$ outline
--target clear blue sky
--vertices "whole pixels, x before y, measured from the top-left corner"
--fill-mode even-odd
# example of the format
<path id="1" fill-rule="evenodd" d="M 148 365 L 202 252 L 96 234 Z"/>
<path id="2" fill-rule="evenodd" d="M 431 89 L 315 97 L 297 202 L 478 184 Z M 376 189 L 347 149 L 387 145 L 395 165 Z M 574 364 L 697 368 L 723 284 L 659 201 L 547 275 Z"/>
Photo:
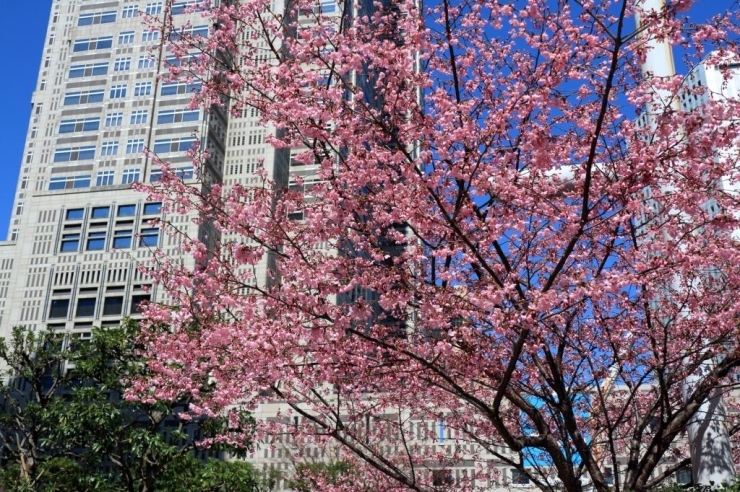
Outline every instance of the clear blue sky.
<path id="1" fill-rule="evenodd" d="M 25 1 L 3 1 L 0 23 L 0 44 L 3 48 L 0 59 L 4 68 L 3 75 L 0 79 L 0 93 L 2 94 L 4 118 L 0 118 L 0 148 L 3 149 L 0 159 L 0 219 L 0 240 L 5 240 L 29 120 L 31 95 L 35 87 L 50 9 L 52 0 L 29 0 Z"/>
<path id="2" fill-rule="evenodd" d="M 5 239 L 21 160 L 30 112 L 31 95 L 36 83 L 49 13 L 52 0 L 29 0 L 22 2 L 5 0 L 3 4 L 0 20 L 0 46 L 4 47 L 0 56 L 1 66 L 5 67 L 3 77 L 0 77 L 0 94 L 2 94 L 4 118 L 0 119 L 0 146 L 3 150 L 2 155 L 0 185 L 0 240 Z M 700 17 L 712 14 L 731 4 L 731 0 L 700 0 L 696 13 Z"/>

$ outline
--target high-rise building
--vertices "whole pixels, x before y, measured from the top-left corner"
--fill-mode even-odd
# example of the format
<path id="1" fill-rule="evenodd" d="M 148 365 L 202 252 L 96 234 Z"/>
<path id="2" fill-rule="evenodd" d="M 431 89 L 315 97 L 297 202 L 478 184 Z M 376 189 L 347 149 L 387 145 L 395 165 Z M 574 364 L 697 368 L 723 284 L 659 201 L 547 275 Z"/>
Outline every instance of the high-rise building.
<path id="1" fill-rule="evenodd" d="M 208 112 L 187 108 L 192 92 L 198 89 L 199 83 L 169 82 L 157 77 L 179 61 L 159 44 L 163 33 L 142 23 L 142 15 L 171 16 L 175 26 L 189 24 L 188 33 L 206 36 L 211 28 L 198 14 L 187 11 L 197 1 L 95 0 L 53 0 L 37 83 L 32 99 L 32 108 L 7 241 L 0 244 L 0 336 L 6 336 L 14 325 L 37 329 L 46 325 L 81 338 L 89 337 L 92 326 L 118 326 L 121 318 L 136 313 L 138 303 L 159 295 L 147 277 L 137 268 L 147 263 L 153 248 L 159 247 L 172 255 L 178 255 L 176 239 L 164 236 L 155 221 L 163 216 L 160 202 L 147 202 L 144 194 L 131 188 L 136 182 L 156 182 L 162 175 L 158 164 L 142 152 L 146 147 L 171 164 L 173 171 L 185 181 L 198 180 L 186 151 L 198 143 L 211 154 L 201 173 L 219 182 L 223 178 L 227 124 L 225 111 L 217 107 Z M 195 226 L 185 217 L 171 218 L 189 234 L 208 234 L 204 226 Z"/>

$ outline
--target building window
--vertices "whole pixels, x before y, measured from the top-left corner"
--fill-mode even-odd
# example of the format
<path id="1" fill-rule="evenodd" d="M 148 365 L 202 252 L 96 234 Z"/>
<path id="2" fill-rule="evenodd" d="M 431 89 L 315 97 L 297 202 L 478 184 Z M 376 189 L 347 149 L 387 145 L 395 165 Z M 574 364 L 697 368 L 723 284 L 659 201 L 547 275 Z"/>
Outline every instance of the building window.
<path id="1" fill-rule="evenodd" d="M 180 39 L 184 36 L 193 38 L 198 36 L 203 37 L 208 37 L 209 31 L 209 27 L 206 25 L 197 25 L 199 26 L 186 27 L 182 27 L 176 30 L 172 30 L 169 34 L 169 40 L 174 41 Z"/>
<path id="2" fill-rule="evenodd" d="M 200 55 L 199 53 L 190 53 L 186 55 L 167 55 L 165 59 L 165 65 L 174 67 L 187 66 L 193 63 L 197 62 L 197 60 Z"/>
<path id="3" fill-rule="evenodd" d="M 516 468 L 511 469 L 512 480 L 512 484 L 521 485 L 525 485 L 529 484 L 529 479 L 527 475 L 521 470 Z"/>
<path id="4" fill-rule="evenodd" d="M 96 181 L 96 186 L 109 186 L 114 184 L 114 170 L 105 170 L 97 172 Z"/>
<path id="5" fill-rule="evenodd" d="M 101 145 L 101 156 L 108 156 L 117 155 L 119 147 L 119 143 L 116 141 L 104 141 Z"/>
<path id="6" fill-rule="evenodd" d="M 337 6 L 335 0 L 322 0 L 320 5 L 320 9 L 321 13 L 332 13 L 336 11 L 337 10 Z"/>
<path id="7" fill-rule="evenodd" d="M 188 11 L 198 11 L 202 10 L 203 0 L 181 0 L 183 1 L 174 2 L 171 7 L 171 14 L 176 15 L 184 13 Z"/>
<path id="8" fill-rule="evenodd" d="M 154 30 L 150 30 L 148 31 L 144 31 L 142 34 L 142 42 L 153 42 L 158 41 L 159 35 L 159 31 Z"/>
<path id="9" fill-rule="evenodd" d="M 100 117 L 96 117 L 92 118 L 79 119 L 67 120 L 62 120 L 60 124 L 59 132 L 61 134 L 89 131 L 95 131 L 99 129 L 100 121 Z"/>
<path id="10" fill-rule="evenodd" d="M 80 208 L 81 209 L 71 209 L 67 210 L 65 216 L 65 220 L 83 220 L 84 216 L 84 209 Z"/>
<path id="11" fill-rule="evenodd" d="M 161 214 L 162 206 L 161 202 L 152 202 L 150 203 L 145 203 L 143 209 L 143 215 L 150 215 Z"/>
<path id="12" fill-rule="evenodd" d="M 118 36 L 118 44 L 129 44 L 134 42 L 135 35 L 135 31 L 123 31 L 125 32 L 120 32 Z"/>
<path id="13" fill-rule="evenodd" d="M 162 84 L 160 95 L 164 96 L 191 94 L 195 92 L 199 92 L 202 86 L 200 81 L 195 81 L 190 83 L 181 82 L 167 83 Z"/>
<path id="14" fill-rule="evenodd" d="M 147 96 L 151 95 L 152 87 L 152 82 L 139 82 L 135 84 L 134 92 L 134 96 L 138 97 L 141 96 Z"/>
<path id="15" fill-rule="evenodd" d="M 73 105 L 92 103 L 98 103 L 104 101 L 104 90 L 95 90 L 80 92 L 70 92 L 64 95 L 63 105 L 68 106 Z"/>
<path id="16" fill-rule="evenodd" d="M 148 55 L 140 55 L 138 61 L 138 68 L 141 69 L 151 68 L 155 68 L 156 64 L 155 60 L 152 56 Z"/>
<path id="17" fill-rule="evenodd" d="M 152 247 L 156 247 L 158 243 L 158 238 L 159 228 L 142 228 L 139 239 L 139 246 Z"/>
<path id="18" fill-rule="evenodd" d="M 76 78 L 103 75 L 107 75 L 109 64 L 108 62 L 103 62 L 101 63 L 97 63 L 71 66 L 68 75 L 69 78 Z"/>
<path id="19" fill-rule="evenodd" d="M 180 109 L 178 110 L 163 110 L 158 112 L 157 120 L 157 124 L 179 123 L 181 122 L 198 121 L 200 114 L 199 110 L 194 110 Z"/>
<path id="20" fill-rule="evenodd" d="M 123 117 L 123 112 L 113 112 L 106 115 L 105 126 L 108 127 L 113 127 L 122 125 Z"/>
<path id="21" fill-rule="evenodd" d="M 122 18 L 132 18 L 138 16 L 139 12 L 138 7 L 138 5 L 128 5 L 123 7 L 122 12 Z"/>
<path id="22" fill-rule="evenodd" d="M 104 299 L 103 311 L 102 316 L 110 316 L 121 315 L 123 308 L 123 296 L 109 296 Z"/>
<path id="23" fill-rule="evenodd" d="M 130 123 L 131 125 L 139 124 L 143 124 L 147 123 L 148 117 L 148 110 L 134 110 L 131 114 Z M 139 152 L 143 151 L 143 149 Z"/>
<path id="24" fill-rule="evenodd" d="M 77 303 L 76 314 L 77 317 L 93 317 L 95 313 L 96 298 L 79 298 Z"/>
<path id="25" fill-rule="evenodd" d="M 91 175 L 81 175 L 77 176 L 55 177 L 50 178 L 49 187 L 49 191 L 68 189 L 85 188 L 90 187 L 91 179 Z"/>
<path id="26" fill-rule="evenodd" d="M 68 233 L 62 235 L 62 240 L 60 246 L 60 253 L 67 253 L 72 252 L 76 253 L 79 249 L 80 233 Z"/>
<path id="27" fill-rule="evenodd" d="M 185 151 L 194 147 L 197 140 L 196 138 L 191 136 L 192 137 L 176 137 L 172 138 L 155 140 L 153 149 L 155 153 L 160 154 L 164 153 Z"/>
<path id="28" fill-rule="evenodd" d="M 113 249 L 126 249 L 131 248 L 132 240 L 132 230 L 118 230 L 114 232 L 113 243 Z"/>
<path id="29" fill-rule="evenodd" d="M 186 166 L 188 167 L 179 168 L 175 170 L 175 175 L 180 179 L 184 181 L 184 180 L 188 180 L 193 178 L 194 176 L 193 167 L 191 166 Z"/>
<path id="30" fill-rule="evenodd" d="M 451 471 L 446 469 L 442 469 L 440 470 L 432 470 L 432 485 L 435 487 L 448 487 L 454 485 L 454 480 Z"/>
<path id="31" fill-rule="evenodd" d="M 52 299 L 51 304 L 49 315 L 49 318 L 66 318 L 68 314 L 70 299 Z"/>
<path id="32" fill-rule="evenodd" d="M 80 39 L 75 41 L 73 45 L 73 52 L 80 52 L 92 50 L 112 48 L 112 36 L 103 36 L 105 37 L 94 38 Z"/>
<path id="33" fill-rule="evenodd" d="M 110 91 L 110 99 L 121 98 L 125 98 L 127 93 L 127 86 L 124 84 L 120 84 L 111 86 Z"/>
<path id="34" fill-rule="evenodd" d="M 137 139 L 131 139 L 127 141 L 126 154 L 138 154 L 143 152 L 144 148 L 144 138 L 139 138 Z"/>
<path id="35" fill-rule="evenodd" d="M 86 246 L 86 251 L 101 251 L 105 249 L 106 231 L 90 231 L 88 235 Z"/>
<path id="36" fill-rule="evenodd" d="M 675 477 L 676 479 L 676 483 L 683 485 L 689 485 L 693 483 L 692 470 L 688 468 L 683 468 L 677 471 Z"/>
<path id="37" fill-rule="evenodd" d="M 68 162 L 73 161 L 94 159 L 95 153 L 95 146 L 80 146 L 82 147 L 61 148 L 56 150 L 54 156 L 54 162 Z"/>
<path id="38" fill-rule="evenodd" d="M 131 299 L 130 314 L 136 314 L 140 312 L 142 303 L 148 303 L 150 300 L 150 294 L 139 294 L 137 295 L 133 295 Z"/>
<path id="39" fill-rule="evenodd" d="M 109 216 L 110 211 L 110 207 L 94 207 L 92 210 L 91 214 L 91 218 L 94 219 L 99 219 L 108 218 Z"/>
<path id="40" fill-rule="evenodd" d="M 131 217 L 135 216 L 136 209 L 136 205 L 122 205 L 118 206 L 117 216 L 120 217 Z"/>
<path id="41" fill-rule="evenodd" d="M 114 71 L 125 71 L 130 70 L 131 64 L 131 57 L 123 57 L 119 58 L 116 58 L 114 62 Z"/>
<path id="42" fill-rule="evenodd" d="M 107 11 L 105 12 L 101 12 L 89 13 L 81 14 L 78 18 L 78 22 L 77 26 L 83 26 L 107 23 L 111 23 L 115 22 L 116 18 L 116 11 Z"/>
<path id="43" fill-rule="evenodd" d="M 162 11 L 162 2 L 152 2 L 146 4 L 145 11 L 146 15 L 157 15 L 161 13 Z"/>
<path id="44" fill-rule="evenodd" d="M 129 184 L 140 181 L 140 169 L 136 168 L 137 169 L 124 169 L 122 175 L 122 184 Z"/>
<path id="45" fill-rule="evenodd" d="M 172 170 L 175 176 L 181 180 L 186 180 L 193 179 L 194 175 L 193 166 L 186 166 L 188 167 L 179 168 Z M 150 174 L 150 182 L 155 183 L 161 180 L 163 174 L 161 169 L 153 169 Z"/>
<path id="46" fill-rule="evenodd" d="M 613 468 L 609 467 L 606 467 L 604 471 L 604 480 L 607 485 L 613 485 L 614 483 L 614 477 Z"/>

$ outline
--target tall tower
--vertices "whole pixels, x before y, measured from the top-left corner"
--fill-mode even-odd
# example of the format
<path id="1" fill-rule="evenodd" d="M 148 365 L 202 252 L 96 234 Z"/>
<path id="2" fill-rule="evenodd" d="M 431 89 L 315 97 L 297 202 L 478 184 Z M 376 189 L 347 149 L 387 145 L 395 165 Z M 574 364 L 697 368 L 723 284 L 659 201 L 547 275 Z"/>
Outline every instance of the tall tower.
<path id="1" fill-rule="evenodd" d="M 196 13 L 188 13 L 197 0 L 53 0 L 37 84 L 32 97 L 32 109 L 7 242 L 0 243 L 0 336 L 6 336 L 14 325 L 38 329 L 47 326 L 83 339 L 89 337 L 92 326 L 118 326 L 122 317 L 136 314 L 139 302 L 157 297 L 158 293 L 137 266 L 148 262 L 153 248 L 160 247 L 169 255 L 178 255 L 176 239 L 163 236 L 155 220 L 163 217 L 160 202 L 147 202 L 143 193 L 132 189 L 136 182 L 156 182 L 162 175 L 158 165 L 142 153 L 146 147 L 152 150 L 186 182 L 199 179 L 186 152 L 197 142 L 211 154 L 203 172 L 212 180 L 221 181 L 227 125 L 225 113 L 217 107 L 209 112 L 186 109 L 192 92 L 199 89 L 199 83 L 168 83 L 156 77 L 177 60 L 159 45 L 163 33 L 143 25 L 142 15 L 171 16 L 174 25 L 186 25 L 190 34 L 207 36 L 211 27 Z M 187 233 L 204 235 L 210 233 L 183 216 L 171 218 Z"/>

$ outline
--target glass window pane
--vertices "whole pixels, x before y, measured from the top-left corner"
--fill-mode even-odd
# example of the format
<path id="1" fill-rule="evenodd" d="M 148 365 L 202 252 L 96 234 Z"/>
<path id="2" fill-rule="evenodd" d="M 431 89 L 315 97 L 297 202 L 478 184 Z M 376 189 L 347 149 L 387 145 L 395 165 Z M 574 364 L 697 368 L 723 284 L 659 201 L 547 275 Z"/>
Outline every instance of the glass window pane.
<path id="1" fill-rule="evenodd" d="M 123 303 L 123 296 L 111 296 L 105 298 L 104 303 L 102 316 L 106 316 L 115 315 L 119 315 L 122 313 Z"/>
<path id="2" fill-rule="evenodd" d="M 140 304 L 144 302 L 149 302 L 150 298 L 150 294 L 141 294 L 132 296 L 130 310 L 130 314 L 137 314 L 140 310 Z"/>
<path id="3" fill-rule="evenodd" d="M 69 305 L 69 299 L 53 299 L 51 302 L 51 306 L 49 316 L 49 318 L 66 318 L 67 316 Z"/>
<path id="4" fill-rule="evenodd" d="M 156 247 L 158 243 L 158 228 L 146 228 L 141 230 L 139 245 L 149 247 Z"/>
<path id="5" fill-rule="evenodd" d="M 81 317 L 89 317 L 94 316 L 95 310 L 96 298 L 80 298 L 77 303 L 76 316 Z"/>
<path id="6" fill-rule="evenodd" d="M 69 209 L 66 213 L 66 220 L 79 220 L 83 219 L 84 215 L 84 209 Z"/>
<path id="7" fill-rule="evenodd" d="M 135 214 L 136 206 L 134 205 L 120 205 L 118 208 L 118 213 L 116 214 L 120 217 L 125 216 L 134 216 Z"/>
<path id="8" fill-rule="evenodd" d="M 86 246 L 86 250 L 91 251 L 100 251 L 105 249 L 105 237 L 99 237 L 95 236 L 97 237 L 92 237 L 88 238 L 87 244 Z"/>
<path id="9" fill-rule="evenodd" d="M 110 207 L 96 207 L 92 209 L 91 217 L 94 219 L 105 218 L 109 217 Z"/>
<path id="10" fill-rule="evenodd" d="M 162 206 L 161 202 L 155 202 L 153 203 L 148 203 L 144 204 L 144 208 L 143 213 L 145 215 L 157 214 L 161 213 L 161 206 Z"/>

